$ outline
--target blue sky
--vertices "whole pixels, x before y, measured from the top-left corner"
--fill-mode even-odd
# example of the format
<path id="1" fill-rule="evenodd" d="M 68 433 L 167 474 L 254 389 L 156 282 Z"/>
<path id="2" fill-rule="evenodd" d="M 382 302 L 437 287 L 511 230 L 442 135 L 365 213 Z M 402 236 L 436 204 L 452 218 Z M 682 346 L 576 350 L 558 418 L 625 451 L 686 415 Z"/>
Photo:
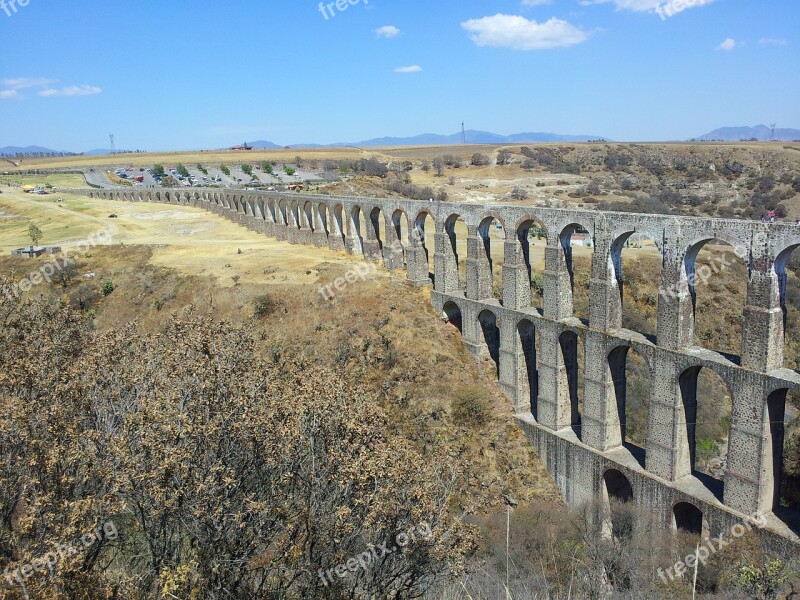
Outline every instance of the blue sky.
<path id="1" fill-rule="evenodd" d="M 123 2 L 115 0 L 0 0 L 0 146 L 37 144 L 60 150 L 81 151 L 108 146 L 108 133 L 115 133 L 117 148 L 155 150 L 218 148 L 239 142 L 266 139 L 282 144 L 356 141 L 374 137 L 457 132 L 463 120 L 468 128 L 506 134 L 529 131 L 600 135 L 622 141 L 688 139 L 718 127 L 778 123 L 778 127 L 800 127 L 800 1 L 791 0 L 348 0 L 321 7 L 318 0 L 184 0 Z"/>

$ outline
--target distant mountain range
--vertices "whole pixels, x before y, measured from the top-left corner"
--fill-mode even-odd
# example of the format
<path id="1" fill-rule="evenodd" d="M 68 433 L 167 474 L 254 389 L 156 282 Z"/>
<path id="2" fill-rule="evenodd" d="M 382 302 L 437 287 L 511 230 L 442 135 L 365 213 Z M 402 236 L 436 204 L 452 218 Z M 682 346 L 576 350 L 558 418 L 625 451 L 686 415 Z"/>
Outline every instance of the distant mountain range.
<path id="1" fill-rule="evenodd" d="M 355 142 L 341 142 L 329 144 L 318 144 L 308 143 L 290 144 L 291 148 L 350 147 L 411 146 L 462 145 L 462 133 L 458 132 L 450 135 L 428 133 L 410 137 L 388 137 L 376 138 Z M 468 144 L 501 144 L 555 142 L 583 142 L 599 139 L 609 139 L 602 136 L 592 135 L 565 135 L 539 132 L 535 133 L 521 133 L 509 135 L 503 135 L 485 131 L 468 130 L 464 133 Z M 256 149 L 275 149 L 284 147 L 269 141 L 260 140 L 247 143 Z"/>
<path id="2" fill-rule="evenodd" d="M 60 152 L 38 146 L 16 147 L 18 146 L 7 146 L 0 149 L 0 154 L 12 155 L 21 154 L 25 155 L 45 153 L 45 154 L 54 153 L 58 153 Z"/>
<path id="3" fill-rule="evenodd" d="M 499 144 L 549 143 L 568 142 L 577 143 L 598 140 L 613 141 L 604 136 L 592 135 L 567 135 L 539 132 L 529 132 L 506 135 L 468 129 L 465 133 L 467 144 Z M 358 147 L 405 146 L 435 146 L 458 145 L 462 144 L 462 133 L 458 132 L 450 135 L 428 133 L 410 137 L 383 137 L 354 142 L 343 142 L 328 144 L 301 143 L 289 145 L 293 148 Z M 723 127 L 693 139 L 692 141 L 718 141 L 733 142 L 753 140 L 768 141 L 772 140 L 772 130 L 763 124 L 753 127 Z M 37 146 L 20 147 L 16 146 L 0 147 L 0 155 L 14 156 L 18 154 L 26 155 L 49 154 L 73 154 Z M 774 134 L 775 141 L 783 142 L 800 140 L 800 129 L 776 128 Z M 286 147 L 267 140 L 257 140 L 246 144 L 255 149 L 280 149 Z M 110 149 L 93 149 L 82 153 L 88 155 L 105 155 L 113 153 Z"/>
<path id="4" fill-rule="evenodd" d="M 698 141 L 724 141 L 731 142 L 755 140 L 762 141 L 772 141 L 772 130 L 768 127 L 764 125 L 758 125 L 754 127 L 726 127 L 720 128 L 697 138 Z M 774 140 L 783 142 L 800 140 L 800 130 L 796 129 L 780 128 L 776 128 L 774 132 Z"/>

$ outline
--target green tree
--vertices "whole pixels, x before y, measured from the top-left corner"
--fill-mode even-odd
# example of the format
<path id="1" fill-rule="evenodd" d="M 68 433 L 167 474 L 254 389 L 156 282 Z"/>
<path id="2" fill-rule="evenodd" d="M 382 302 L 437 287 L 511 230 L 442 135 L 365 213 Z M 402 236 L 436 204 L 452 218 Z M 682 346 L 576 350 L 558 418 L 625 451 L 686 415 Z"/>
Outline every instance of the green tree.
<path id="1" fill-rule="evenodd" d="M 227 176 L 230 176 L 230 169 L 225 165 L 220 165 L 220 168 L 221 172 Z"/>
<path id="2" fill-rule="evenodd" d="M 30 223 L 28 229 L 28 234 L 32 241 L 33 246 L 37 246 L 39 241 L 42 239 L 43 235 L 42 231 L 34 223 Z"/>
<path id="3" fill-rule="evenodd" d="M 158 176 L 163 176 L 165 173 L 165 169 L 163 165 L 161 164 L 155 164 L 152 170 L 153 175 Z"/>
<path id="4" fill-rule="evenodd" d="M 179 163 L 176 168 L 177 173 L 182 176 L 185 177 L 189 177 L 189 172 L 188 170 L 183 164 Z"/>

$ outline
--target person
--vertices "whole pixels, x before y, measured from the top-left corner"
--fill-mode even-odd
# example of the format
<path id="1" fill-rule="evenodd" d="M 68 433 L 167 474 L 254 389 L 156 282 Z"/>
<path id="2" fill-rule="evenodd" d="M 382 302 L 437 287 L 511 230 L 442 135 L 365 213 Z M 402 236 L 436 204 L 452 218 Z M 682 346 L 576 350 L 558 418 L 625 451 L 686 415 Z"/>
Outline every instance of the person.
<path id="1" fill-rule="evenodd" d="M 762 214 L 760 219 L 761 223 L 766 223 L 766 216 L 763 214 Z"/>

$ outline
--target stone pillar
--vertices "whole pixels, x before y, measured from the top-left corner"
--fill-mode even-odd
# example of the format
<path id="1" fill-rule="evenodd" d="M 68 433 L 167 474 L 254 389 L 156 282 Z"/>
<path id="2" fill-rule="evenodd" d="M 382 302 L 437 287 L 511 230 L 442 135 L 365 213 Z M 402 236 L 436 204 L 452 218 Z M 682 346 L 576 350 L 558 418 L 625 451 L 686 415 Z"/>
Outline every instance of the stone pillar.
<path id="1" fill-rule="evenodd" d="M 516 310 L 528 310 L 531 306 L 530 273 L 522 243 L 527 243 L 518 240 L 514 231 L 507 231 L 504 247 L 503 282 L 503 305 L 508 308 Z M 522 234 L 527 236 L 527 230 Z"/>
<path id="2" fill-rule="evenodd" d="M 324 247 L 328 246 L 328 235 L 321 217 L 319 211 L 318 205 L 312 205 L 312 226 L 313 230 L 312 237 L 313 244 L 317 247 Z"/>
<path id="3" fill-rule="evenodd" d="M 362 248 L 364 257 L 370 261 L 380 261 L 383 257 L 383 248 L 378 236 L 378 223 L 372 220 L 371 215 L 367 219 L 365 236 L 362 242 Z"/>
<path id="4" fill-rule="evenodd" d="M 785 274 L 779 275 L 775 272 L 774 263 L 769 255 L 763 255 L 752 261 L 748 286 L 747 303 L 744 312 L 742 351 L 742 366 L 755 371 L 767 372 L 784 367 L 784 314 L 781 298 L 781 291 L 785 286 Z"/>
<path id="5" fill-rule="evenodd" d="M 679 247 L 680 227 L 677 223 L 667 227 L 663 250 L 662 270 L 658 304 L 657 337 L 659 346 L 672 350 L 680 350 L 693 344 L 694 332 L 694 307 L 684 264 L 688 248 Z"/>
<path id="6" fill-rule="evenodd" d="M 439 226 L 437 223 L 437 230 L 434 236 L 435 244 L 435 254 L 434 258 L 435 276 L 435 290 L 444 293 L 454 292 L 459 290 L 459 281 L 457 259 L 456 255 L 451 243 L 451 239 L 448 233 L 443 230 L 439 230 Z"/>
<path id="7" fill-rule="evenodd" d="M 570 245 L 569 236 L 563 245 L 560 237 L 548 234 L 548 244 L 545 250 L 544 295 L 544 316 L 557 321 L 573 316 L 573 304 L 572 281 L 570 273 L 572 251 Z"/>
<path id="8" fill-rule="evenodd" d="M 585 334 L 584 356 L 585 360 L 584 375 L 584 392 L 582 418 L 582 442 L 600 451 L 609 451 L 622 445 L 620 422 L 615 386 L 615 377 L 610 368 L 605 337 L 601 333 L 591 330 Z"/>
<path id="9" fill-rule="evenodd" d="M 605 332 L 612 332 L 622 328 L 622 305 L 621 292 L 617 275 L 621 260 L 620 249 L 612 248 L 613 241 L 606 229 L 606 223 L 598 218 L 596 225 L 590 284 L 590 326 L 593 330 Z"/>
<path id="10" fill-rule="evenodd" d="M 571 369 L 562 351 L 559 336 L 559 329 L 546 322 L 540 325 L 539 370 L 538 422 L 543 426 L 553 430 L 560 430 L 573 425 L 572 394 L 577 392 L 576 370 Z"/>
<path id="11" fill-rule="evenodd" d="M 517 376 L 517 334 L 514 319 L 498 311 L 498 316 L 497 325 L 499 329 L 500 336 L 499 353 L 498 376 L 498 387 L 510 398 L 515 399 L 515 409 L 517 404 L 516 402 L 518 385 Z"/>
<path id="12" fill-rule="evenodd" d="M 486 247 L 489 239 L 483 237 L 478 229 L 470 226 L 467 241 L 466 278 L 466 297 L 475 300 L 481 300 L 493 298 L 492 281 L 491 256 Z"/>
<path id="13" fill-rule="evenodd" d="M 646 447 L 646 467 L 651 473 L 668 481 L 674 481 L 691 474 L 692 470 L 687 428 L 687 420 L 680 380 L 681 373 L 677 364 L 675 355 L 659 348 L 654 348 L 653 380 L 651 384 L 648 432 Z"/>
<path id="14" fill-rule="evenodd" d="M 404 255 L 405 249 L 392 222 L 388 221 L 385 228 L 386 234 L 386 239 L 382 250 L 384 263 L 389 270 L 402 269 L 405 265 Z"/>
<path id="15" fill-rule="evenodd" d="M 770 419 L 784 418 L 782 414 L 770 415 L 769 400 L 764 393 L 762 380 L 758 376 L 744 372 L 737 372 L 736 380 L 731 387 L 733 402 L 729 440 L 728 460 L 725 477 L 724 494 L 724 503 L 731 508 L 745 514 L 750 514 L 756 511 L 767 513 L 772 512 L 774 499 L 774 479 Z"/>

